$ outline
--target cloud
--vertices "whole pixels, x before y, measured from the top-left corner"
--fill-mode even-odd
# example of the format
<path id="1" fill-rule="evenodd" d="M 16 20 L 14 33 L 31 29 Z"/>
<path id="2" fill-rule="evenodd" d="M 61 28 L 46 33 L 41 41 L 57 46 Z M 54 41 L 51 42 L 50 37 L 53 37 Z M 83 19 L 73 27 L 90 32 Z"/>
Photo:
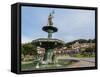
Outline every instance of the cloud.
<path id="1" fill-rule="evenodd" d="M 32 41 L 33 39 L 26 36 L 22 36 L 22 41 L 21 39 L 22 43 L 27 43 Z"/>

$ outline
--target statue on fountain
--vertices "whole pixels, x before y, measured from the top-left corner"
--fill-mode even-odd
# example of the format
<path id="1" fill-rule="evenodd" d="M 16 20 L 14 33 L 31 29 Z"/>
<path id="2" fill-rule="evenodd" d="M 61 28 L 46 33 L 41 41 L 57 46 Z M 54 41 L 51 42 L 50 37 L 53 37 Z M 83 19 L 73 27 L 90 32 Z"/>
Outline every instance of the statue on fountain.
<path id="1" fill-rule="evenodd" d="M 53 21 L 51 20 L 55 17 L 53 17 L 54 11 L 51 12 L 53 13 L 50 13 L 48 17 L 48 21 L 47 25 L 50 26 L 54 25 L 53 24 Z"/>

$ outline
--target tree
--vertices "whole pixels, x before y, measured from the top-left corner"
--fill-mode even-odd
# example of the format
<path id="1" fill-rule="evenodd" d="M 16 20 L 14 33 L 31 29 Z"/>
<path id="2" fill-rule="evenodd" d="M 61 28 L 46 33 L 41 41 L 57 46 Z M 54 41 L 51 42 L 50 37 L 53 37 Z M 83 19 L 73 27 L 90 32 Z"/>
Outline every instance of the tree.
<path id="1" fill-rule="evenodd" d="M 95 53 L 95 48 L 88 47 L 90 48 L 87 48 L 81 53 L 82 55 L 90 57 L 90 56 L 94 54 L 92 53 Z"/>
<path id="2" fill-rule="evenodd" d="M 37 54 L 37 50 L 36 46 L 31 44 L 32 43 L 25 43 L 27 44 L 22 44 L 21 50 L 22 48 L 22 53 L 24 56 L 28 54 L 31 54 L 36 55 Z"/>

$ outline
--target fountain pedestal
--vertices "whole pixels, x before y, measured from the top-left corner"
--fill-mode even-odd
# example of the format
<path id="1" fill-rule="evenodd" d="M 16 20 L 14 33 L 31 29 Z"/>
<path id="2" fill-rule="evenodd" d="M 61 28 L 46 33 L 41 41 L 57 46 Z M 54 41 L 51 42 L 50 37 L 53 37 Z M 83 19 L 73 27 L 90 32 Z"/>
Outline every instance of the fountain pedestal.
<path id="1" fill-rule="evenodd" d="M 43 61 L 45 61 L 47 63 L 52 63 L 53 61 L 53 49 L 47 49 L 49 48 L 45 49 L 45 53 Z"/>

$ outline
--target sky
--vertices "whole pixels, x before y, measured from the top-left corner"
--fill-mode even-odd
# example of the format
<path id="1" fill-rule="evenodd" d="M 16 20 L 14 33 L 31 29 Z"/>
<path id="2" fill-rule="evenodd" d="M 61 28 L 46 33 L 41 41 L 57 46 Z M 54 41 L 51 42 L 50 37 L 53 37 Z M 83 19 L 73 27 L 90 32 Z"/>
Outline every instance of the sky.
<path id="1" fill-rule="evenodd" d="M 56 38 L 62 40 L 66 42 L 68 42 L 79 39 L 94 39 L 95 37 L 95 11 L 93 10 L 88 10 L 70 9 L 50 8 L 36 7 L 22 6 L 21 9 L 21 28 L 22 26 L 21 35 L 22 36 L 21 39 L 22 39 L 21 42 L 24 43 L 31 42 L 33 40 L 40 38 L 47 38 L 47 36 L 48 34 L 42 30 L 42 27 L 47 25 L 48 17 L 50 13 L 54 10 L 55 12 L 53 16 L 54 16 L 53 21 L 54 24 L 52 25 L 58 28 L 58 32 L 54 33 L 53 32 L 53 37 L 51 38 Z"/>

